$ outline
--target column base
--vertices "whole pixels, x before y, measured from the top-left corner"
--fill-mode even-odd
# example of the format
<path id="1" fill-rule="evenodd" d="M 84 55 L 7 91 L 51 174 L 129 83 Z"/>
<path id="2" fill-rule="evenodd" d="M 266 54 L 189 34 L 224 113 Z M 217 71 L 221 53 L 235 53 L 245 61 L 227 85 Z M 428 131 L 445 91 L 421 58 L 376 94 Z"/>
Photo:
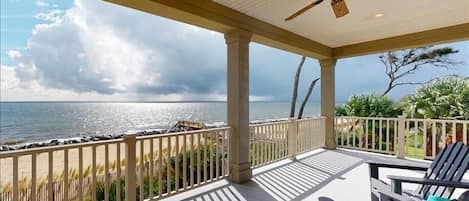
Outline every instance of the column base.
<path id="1" fill-rule="evenodd" d="M 334 145 L 326 145 L 322 148 L 329 150 L 333 150 L 337 149 L 337 147 L 334 143 Z"/>
<path id="2" fill-rule="evenodd" d="M 244 183 L 250 181 L 250 180 L 252 177 L 252 170 L 250 166 L 250 163 L 244 163 L 240 164 L 230 164 L 230 175 L 229 180 L 236 183 Z"/>

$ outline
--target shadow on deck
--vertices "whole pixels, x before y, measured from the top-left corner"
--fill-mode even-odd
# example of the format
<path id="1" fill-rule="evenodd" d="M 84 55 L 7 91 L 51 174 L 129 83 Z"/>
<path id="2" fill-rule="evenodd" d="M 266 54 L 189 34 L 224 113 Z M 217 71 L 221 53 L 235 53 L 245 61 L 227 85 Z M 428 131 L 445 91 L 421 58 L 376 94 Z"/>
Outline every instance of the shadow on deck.
<path id="1" fill-rule="evenodd" d="M 336 150 L 330 150 L 318 149 L 299 156 L 297 160 L 284 160 L 262 167 L 253 170 L 253 179 L 249 182 L 242 184 L 237 184 L 224 180 L 216 182 L 175 195 L 164 200 L 196 200 L 207 201 L 230 200 L 240 201 L 249 200 L 261 201 L 286 200 L 339 201 L 366 201 L 370 200 L 369 170 L 366 161 L 379 161 L 410 165 L 425 162 L 408 160 L 397 159 L 392 156 L 340 149 Z M 386 181 L 386 175 L 400 175 L 421 177 L 424 173 L 404 170 L 383 169 L 380 173 L 380 177 Z M 409 184 L 402 186 L 406 189 L 415 189 L 416 185 Z M 455 196 L 461 193 L 455 192 Z"/>

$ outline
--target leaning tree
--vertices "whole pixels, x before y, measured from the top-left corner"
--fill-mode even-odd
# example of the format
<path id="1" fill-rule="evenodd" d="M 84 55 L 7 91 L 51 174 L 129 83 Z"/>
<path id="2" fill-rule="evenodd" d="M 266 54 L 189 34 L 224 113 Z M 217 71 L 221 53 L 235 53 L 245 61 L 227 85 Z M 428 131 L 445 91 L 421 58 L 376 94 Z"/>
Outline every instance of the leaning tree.
<path id="1" fill-rule="evenodd" d="M 298 91 L 299 80 L 302 68 L 307 57 L 303 56 L 302 56 L 301 60 L 297 68 L 294 80 L 293 87 L 293 92 L 292 97 L 289 117 L 292 118 L 295 116 L 296 104 L 297 99 Z M 303 115 L 304 109 L 315 86 L 317 82 L 321 78 L 316 78 L 311 82 L 307 92 L 299 109 L 298 119 L 301 119 Z"/>
<path id="2" fill-rule="evenodd" d="M 386 73 L 388 80 L 386 87 L 382 95 L 387 95 L 390 91 L 396 87 L 404 85 L 418 85 L 428 83 L 433 80 L 423 82 L 403 81 L 405 77 L 427 68 L 440 68 L 447 69 L 454 65 L 460 63 L 451 60 L 450 55 L 460 52 L 449 47 L 435 48 L 429 46 L 425 47 L 413 48 L 408 50 L 394 51 L 388 52 L 379 56 L 380 61 L 383 63 L 386 69 Z"/>

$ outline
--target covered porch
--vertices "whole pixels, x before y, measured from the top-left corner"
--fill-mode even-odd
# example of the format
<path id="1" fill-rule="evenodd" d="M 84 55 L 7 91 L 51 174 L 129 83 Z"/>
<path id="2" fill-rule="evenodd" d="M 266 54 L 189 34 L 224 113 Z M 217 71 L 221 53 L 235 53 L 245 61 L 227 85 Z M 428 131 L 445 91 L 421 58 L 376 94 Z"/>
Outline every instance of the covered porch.
<path id="1" fill-rule="evenodd" d="M 454 127 L 463 125 L 463 143 L 468 144 L 468 121 L 444 121 L 397 118 L 379 118 L 335 117 L 335 72 L 338 59 L 372 54 L 401 49 L 460 41 L 469 40 L 469 3 L 463 0 L 449 1 L 430 0 L 426 1 L 365 1 L 349 0 L 350 16 L 339 20 L 334 17 L 328 3 L 324 3 L 295 20 L 287 22 L 283 19 L 309 2 L 300 1 L 226 0 L 107 0 L 112 3 L 223 33 L 225 37 L 227 57 L 227 127 L 194 131 L 147 136 L 128 135 L 121 139 L 36 149 L 14 151 L 2 153 L 0 158 L 12 160 L 12 193 L 7 196 L 13 200 L 97 200 L 97 195 L 103 194 L 103 200 L 111 200 L 112 195 L 118 200 L 281 200 L 308 200 L 331 201 L 352 200 L 363 201 L 370 200 L 369 170 L 366 161 L 381 161 L 399 164 L 428 164 L 428 162 L 404 159 L 409 153 L 405 146 L 407 133 L 411 130 L 409 122 L 420 122 L 413 127 L 442 124 Z M 275 123 L 249 124 L 249 45 L 251 41 L 318 60 L 321 67 L 321 117 L 301 120 L 292 119 Z M 23 193 L 19 191 L 18 161 L 26 156 L 31 162 L 31 187 Z M 349 122 L 373 123 L 372 139 L 357 137 L 355 132 L 343 132 Z M 39 156 L 48 156 L 47 181 L 41 183 L 36 181 L 37 166 L 36 161 Z M 388 174 L 423 176 L 422 172 L 385 170 L 380 172 L 384 180 Z M 55 163 L 60 163 L 59 168 L 64 169 L 63 181 L 53 182 Z M 69 179 L 69 161 L 74 161 L 77 168 L 77 178 Z M 98 171 L 97 156 L 103 156 L 102 172 Z M 431 160 L 436 154 L 437 149 L 433 148 L 433 153 L 420 158 Z M 373 139 L 381 139 L 383 135 L 387 136 L 386 145 Z M 383 129 L 383 122 L 395 127 L 390 130 Z M 88 176 L 83 175 L 85 165 L 90 165 Z M 121 178 L 125 178 L 125 185 L 115 185 Z M 83 160 L 83 155 L 91 155 L 91 162 Z M 101 181 L 102 193 L 95 190 Z M 415 185 L 403 186 L 412 189 Z M 454 143 L 457 137 L 453 134 Z M 57 153 L 61 154 L 57 161 Z M 109 164 L 113 159 L 114 165 Z"/>
<path id="2" fill-rule="evenodd" d="M 324 119 L 323 126 L 324 142 L 321 146 L 327 149 L 335 149 L 337 145 L 334 125 L 335 119 L 335 70 L 338 59 L 372 54 L 401 49 L 445 43 L 469 39 L 469 17 L 467 13 L 468 3 L 464 1 L 444 2 L 434 0 L 426 2 L 392 1 L 377 1 L 369 2 L 347 1 L 352 13 L 343 18 L 335 18 L 328 3 L 320 4 L 293 20 L 288 21 L 284 18 L 311 2 L 295 1 L 291 2 L 254 0 L 244 1 L 217 0 L 213 1 L 184 1 L 150 0 L 135 1 L 129 0 L 107 0 L 113 3 L 141 11 L 183 22 L 222 33 L 224 33 L 227 47 L 227 118 L 230 129 L 229 156 L 230 180 L 239 183 L 252 179 L 252 172 L 249 155 L 249 62 L 249 43 L 254 42 L 317 59 L 321 67 L 321 115 Z M 403 158 L 402 149 L 399 156 Z"/>

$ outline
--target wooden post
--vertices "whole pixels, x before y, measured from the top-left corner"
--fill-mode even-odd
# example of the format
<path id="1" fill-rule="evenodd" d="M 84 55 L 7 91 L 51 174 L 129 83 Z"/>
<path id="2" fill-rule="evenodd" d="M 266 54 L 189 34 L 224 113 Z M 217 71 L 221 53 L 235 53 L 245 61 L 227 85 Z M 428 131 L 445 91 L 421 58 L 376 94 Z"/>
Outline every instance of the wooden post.
<path id="1" fill-rule="evenodd" d="M 249 156 L 249 71 L 249 44 L 252 34 L 252 33 L 244 30 L 238 29 L 224 35 L 227 46 L 227 97 L 227 115 L 228 123 L 231 128 L 231 134 L 229 142 L 229 158 L 230 178 L 233 182 L 240 183 L 250 180 L 252 176 L 252 171 L 250 167 Z"/>
<path id="2" fill-rule="evenodd" d="M 134 134 L 127 134 L 124 136 L 125 150 L 125 157 L 126 161 L 125 172 L 125 200 L 130 201 L 135 201 L 136 199 L 136 177 L 137 179 L 136 170 L 136 135 Z"/>
<path id="3" fill-rule="evenodd" d="M 296 160 L 297 146 L 297 140 L 298 124 L 297 120 L 294 118 L 290 118 L 289 120 L 287 137 L 288 149 L 287 148 L 288 154 L 292 160 Z"/>
<path id="4" fill-rule="evenodd" d="M 406 154 L 405 151 L 405 117 L 401 115 L 402 116 L 398 116 L 398 124 L 397 149 L 397 158 L 404 159 Z"/>
<path id="5" fill-rule="evenodd" d="M 336 59 L 324 59 L 319 61 L 321 68 L 321 116 L 326 117 L 324 126 L 325 132 L 325 148 L 330 149 L 336 149 L 336 142 L 334 125 L 335 119 L 335 69 Z"/>

